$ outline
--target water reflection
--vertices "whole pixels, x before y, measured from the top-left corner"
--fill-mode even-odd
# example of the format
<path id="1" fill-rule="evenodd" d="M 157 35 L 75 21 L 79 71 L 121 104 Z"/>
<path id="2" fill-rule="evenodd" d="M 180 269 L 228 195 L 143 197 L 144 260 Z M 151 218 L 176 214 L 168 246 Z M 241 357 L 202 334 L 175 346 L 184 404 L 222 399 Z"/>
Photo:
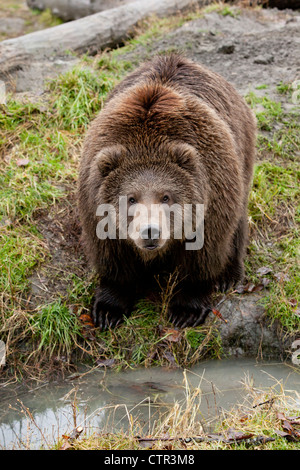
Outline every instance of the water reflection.
<path id="1" fill-rule="evenodd" d="M 228 410 L 246 398 L 245 382 L 261 390 L 271 387 L 300 392 L 300 369 L 284 364 L 267 363 L 263 364 L 250 360 L 241 359 L 235 360 L 228 360 L 204 362 L 185 372 L 179 369 L 171 369 L 157 368 L 130 370 L 119 373 L 103 371 L 101 368 L 59 383 L 46 384 L 29 391 L 20 386 L 0 389 L 0 449 L 50 447 L 64 434 L 69 434 L 75 426 L 82 425 L 91 431 L 104 430 L 109 432 L 128 427 L 129 414 L 138 419 L 146 433 L 149 421 L 157 418 L 159 414 L 175 402 L 184 402 L 188 388 L 192 389 L 197 387 L 202 391 L 199 395 L 201 413 L 200 419 L 204 427 L 208 427 L 213 419 L 218 418 L 224 410 Z"/>

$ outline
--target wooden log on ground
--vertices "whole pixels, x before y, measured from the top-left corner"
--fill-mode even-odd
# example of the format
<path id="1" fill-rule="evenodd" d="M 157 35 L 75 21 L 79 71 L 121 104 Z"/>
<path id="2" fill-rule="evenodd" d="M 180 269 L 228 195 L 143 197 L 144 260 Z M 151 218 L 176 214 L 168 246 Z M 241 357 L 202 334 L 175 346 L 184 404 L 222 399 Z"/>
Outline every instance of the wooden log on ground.
<path id="1" fill-rule="evenodd" d="M 0 78 L 4 77 L 14 71 L 24 67 L 31 60 L 42 60 L 43 58 L 64 55 L 67 51 L 94 54 L 105 48 L 118 45 L 131 36 L 138 22 L 155 13 L 159 17 L 165 17 L 198 5 L 208 4 L 211 0 L 141 0 L 76 20 L 57 26 L 0 42 Z"/>
<path id="2" fill-rule="evenodd" d="M 131 3 L 135 0 L 27 0 L 27 4 L 29 8 L 36 9 L 43 11 L 49 9 L 54 15 L 59 17 L 65 21 L 75 20 L 87 16 L 106 10 L 121 6 L 125 4 Z"/>
<path id="3" fill-rule="evenodd" d="M 250 6 L 250 7 L 259 5 L 265 8 L 277 8 L 281 10 L 282 9 L 289 9 L 296 10 L 300 8 L 300 0 L 248 0 L 244 1 L 244 5 L 246 6 Z M 231 0 L 225 0 L 226 2 L 231 3 Z"/>
<path id="4" fill-rule="evenodd" d="M 264 6 L 272 8 L 285 9 L 294 9 L 292 10 L 299 9 L 300 7 L 300 0 L 265 0 L 263 4 L 264 4 Z"/>

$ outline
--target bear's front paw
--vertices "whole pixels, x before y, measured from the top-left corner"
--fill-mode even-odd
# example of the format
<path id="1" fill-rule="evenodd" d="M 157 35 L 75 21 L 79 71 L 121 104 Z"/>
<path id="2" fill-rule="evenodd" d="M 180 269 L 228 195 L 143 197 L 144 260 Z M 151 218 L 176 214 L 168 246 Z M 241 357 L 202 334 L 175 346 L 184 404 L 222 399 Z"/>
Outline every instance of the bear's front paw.
<path id="1" fill-rule="evenodd" d="M 230 290 L 236 285 L 238 281 L 237 279 L 233 279 L 227 278 L 228 279 L 223 278 L 222 280 L 221 278 L 217 281 L 216 286 L 216 288 L 219 292 L 224 293 L 228 292 Z"/>
<path id="2" fill-rule="evenodd" d="M 182 328 L 189 327 L 195 327 L 203 323 L 209 313 L 212 309 L 212 307 L 206 303 L 197 301 L 192 303 L 195 305 L 187 304 L 170 304 L 169 311 L 169 319 L 174 326 Z"/>
<path id="3" fill-rule="evenodd" d="M 129 316 L 131 312 L 130 308 L 120 299 L 109 289 L 99 289 L 96 293 L 91 313 L 95 326 L 103 330 L 116 327 L 123 322 L 125 316 Z"/>
<path id="4" fill-rule="evenodd" d="M 110 307 L 110 306 L 96 299 L 92 308 L 92 316 L 95 326 L 103 330 L 116 327 L 123 321 L 123 312 L 115 310 L 113 312 Z"/>

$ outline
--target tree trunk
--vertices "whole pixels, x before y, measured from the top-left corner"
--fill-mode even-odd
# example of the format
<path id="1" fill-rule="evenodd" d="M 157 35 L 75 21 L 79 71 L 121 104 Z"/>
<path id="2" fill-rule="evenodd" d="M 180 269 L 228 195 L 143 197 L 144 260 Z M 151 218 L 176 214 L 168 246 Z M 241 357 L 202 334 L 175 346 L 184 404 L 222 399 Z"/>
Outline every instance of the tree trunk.
<path id="1" fill-rule="evenodd" d="M 116 46 L 131 36 L 137 23 L 141 20 L 152 14 L 162 17 L 177 13 L 194 6 L 210 3 L 211 0 L 141 0 L 76 20 L 57 26 L 25 35 L 17 38 L 7 40 L 0 42 L 0 77 L 4 77 L 12 72 L 21 68 L 31 60 L 37 59 L 41 60 L 45 57 L 51 57 L 65 54 L 70 51 L 93 54 L 104 48 Z"/>
<path id="2" fill-rule="evenodd" d="M 29 8 L 37 9 L 42 11 L 48 9 L 55 15 L 66 21 L 74 20 L 106 10 L 121 6 L 133 2 L 133 0 L 27 0 L 27 4 Z"/>

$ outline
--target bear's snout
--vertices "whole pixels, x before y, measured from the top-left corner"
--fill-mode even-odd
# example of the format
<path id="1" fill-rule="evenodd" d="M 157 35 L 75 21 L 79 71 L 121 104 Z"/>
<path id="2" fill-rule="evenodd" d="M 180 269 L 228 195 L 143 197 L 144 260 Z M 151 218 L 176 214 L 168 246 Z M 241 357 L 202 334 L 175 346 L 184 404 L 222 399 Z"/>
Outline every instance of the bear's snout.
<path id="1" fill-rule="evenodd" d="M 161 235 L 161 232 L 158 224 L 152 224 L 150 225 L 145 225 L 141 227 L 140 232 L 140 236 L 143 241 L 143 247 L 147 249 L 148 250 L 154 250 L 159 247 L 158 241 Z"/>
<path id="2" fill-rule="evenodd" d="M 140 235 L 142 239 L 147 240 L 155 240 L 159 239 L 160 235 L 160 229 L 158 225 L 159 224 L 152 224 L 150 225 L 142 226 L 140 231 Z"/>

